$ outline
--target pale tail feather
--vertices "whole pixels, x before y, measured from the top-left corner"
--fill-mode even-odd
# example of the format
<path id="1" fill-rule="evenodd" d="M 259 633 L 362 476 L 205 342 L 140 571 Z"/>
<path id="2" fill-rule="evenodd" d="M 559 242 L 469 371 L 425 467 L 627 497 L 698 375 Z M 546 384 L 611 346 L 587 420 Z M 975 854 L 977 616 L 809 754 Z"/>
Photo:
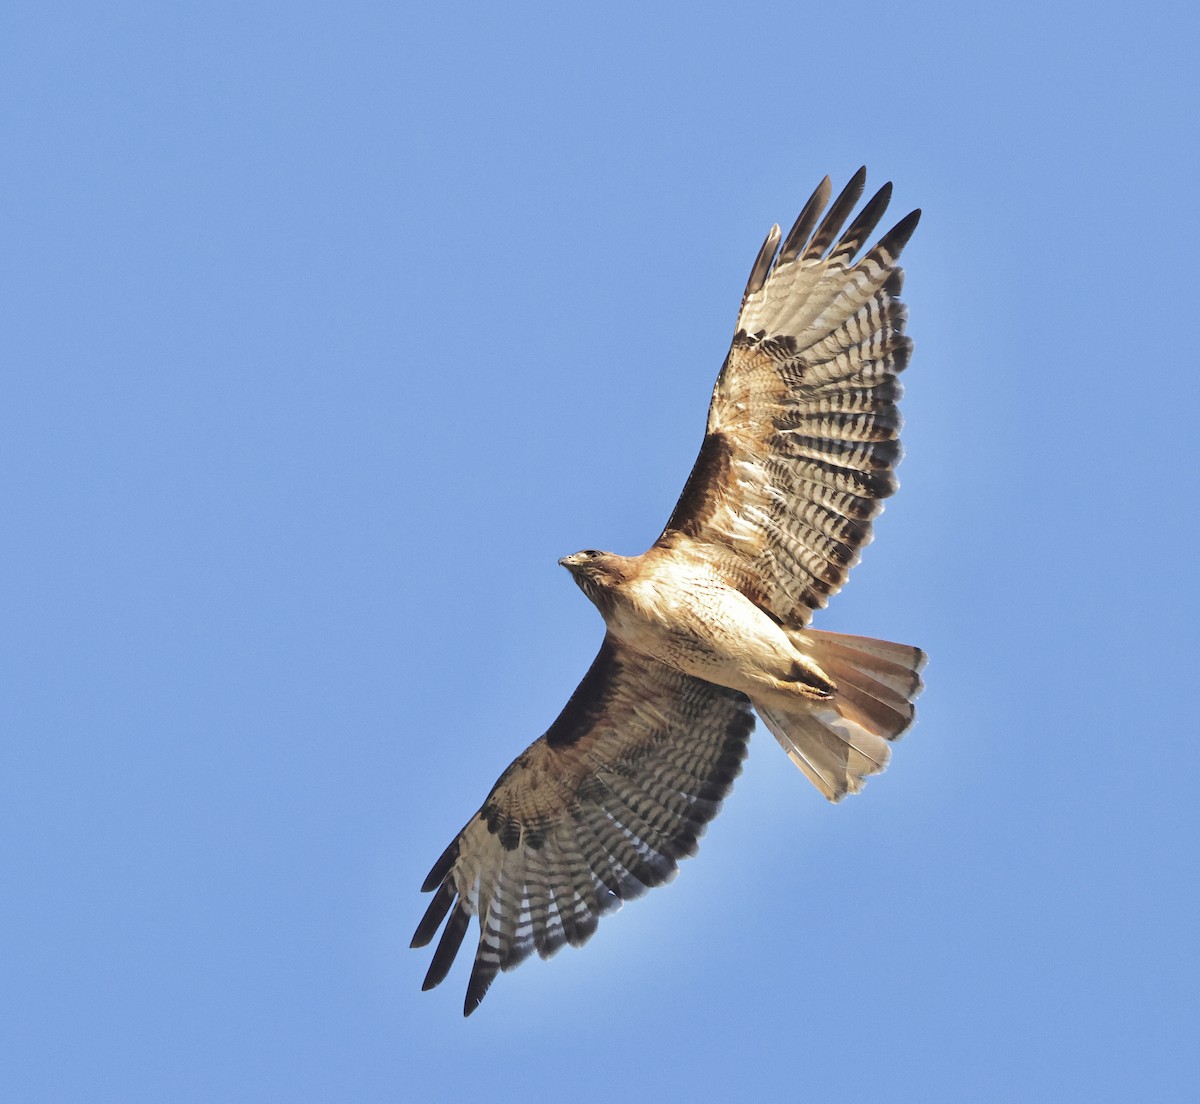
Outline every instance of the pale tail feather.
<path id="1" fill-rule="evenodd" d="M 769 703 L 754 700 L 755 709 L 791 758 L 820 791 L 832 801 L 860 790 L 866 777 L 884 770 L 890 757 L 889 743 L 910 727 L 914 716 L 913 702 L 923 687 L 920 677 L 926 655 L 914 647 L 868 638 L 809 629 L 791 634 L 794 645 L 816 663 L 838 686 L 828 702 L 797 701 L 795 708 L 782 707 L 778 697 Z"/>

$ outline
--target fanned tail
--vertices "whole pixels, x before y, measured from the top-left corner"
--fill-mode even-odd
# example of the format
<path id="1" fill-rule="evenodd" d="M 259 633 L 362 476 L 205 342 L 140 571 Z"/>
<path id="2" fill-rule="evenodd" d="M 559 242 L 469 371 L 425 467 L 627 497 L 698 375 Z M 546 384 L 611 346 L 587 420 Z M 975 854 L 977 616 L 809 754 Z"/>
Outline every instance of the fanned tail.
<path id="1" fill-rule="evenodd" d="M 866 777 L 884 771 L 890 758 L 890 744 L 912 724 L 915 712 L 913 703 L 923 687 L 920 675 L 927 658 L 919 648 L 869 638 L 808 629 L 791 634 L 794 645 L 828 674 L 838 688 L 827 702 L 796 701 L 794 708 L 774 697 L 769 701 L 754 700 L 755 709 L 793 761 L 828 799 L 836 802 L 846 794 L 859 792 Z"/>

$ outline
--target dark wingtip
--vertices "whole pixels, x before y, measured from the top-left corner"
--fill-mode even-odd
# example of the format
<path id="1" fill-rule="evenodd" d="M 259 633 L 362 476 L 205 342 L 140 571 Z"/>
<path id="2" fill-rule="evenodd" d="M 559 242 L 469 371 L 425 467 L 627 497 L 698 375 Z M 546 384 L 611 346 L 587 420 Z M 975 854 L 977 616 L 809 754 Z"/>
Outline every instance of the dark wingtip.
<path id="1" fill-rule="evenodd" d="M 780 252 L 780 262 L 795 258 L 807 242 L 808 237 L 828 203 L 832 192 L 831 178 L 827 174 L 818 185 L 802 209 L 786 239 Z"/>
<path id="2" fill-rule="evenodd" d="M 743 299 L 760 290 L 764 284 L 774 261 L 780 238 L 780 229 L 779 225 L 774 225 L 768 234 L 757 256 L 744 293 Z"/>
<path id="3" fill-rule="evenodd" d="M 446 880 L 441 886 L 428 907 L 413 936 L 410 948 L 419 948 L 428 944 L 456 900 L 457 893 L 452 881 Z"/>
<path id="4" fill-rule="evenodd" d="M 429 969 L 422 985 L 422 991 L 426 991 L 441 983 L 446 977 L 463 940 L 469 921 L 469 915 L 459 903 L 451 914 L 435 952 Z"/>
<path id="5" fill-rule="evenodd" d="M 481 1003 L 496 975 L 496 967 L 490 964 L 484 967 L 477 958 L 472 971 L 464 1001 L 463 1012 L 464 1017 L 468 1017 Z"/>
<path id="6" fill-rule="evenodd" d="M 912 211 L 898 222 L 891 230 L 880 239 L 875 249 L 886 253 L 893 259 L 898 257 L 918 225 L 922 212 L 919 208 Z"/>
<path id="7" fill-rule="evenodd" d="M 889 181 L 884 184 L 867 203 L 843 234 L 831 253 L 831 258 L 848 262 L 865 243 L 885 213 L 893 192 L 893 184 Z"/>
<path id="8" fill-rule="evenodd" d="M 861 197 L 865 186 L 866 170 L 864 165 L 854 175 L 831 205 L 823 220 L 805 249 L 803 255 L 803 260 L 812 260 L 821 256 L 839 234 L 842 226 Z"/>
<path id="9" fill-rule="evenodd" d="M 456 837 L 437 860 L 422 884 L 420 892 L 430 892 L 439 887 L 457 860 L 459 851 L 459 837 Z"/>

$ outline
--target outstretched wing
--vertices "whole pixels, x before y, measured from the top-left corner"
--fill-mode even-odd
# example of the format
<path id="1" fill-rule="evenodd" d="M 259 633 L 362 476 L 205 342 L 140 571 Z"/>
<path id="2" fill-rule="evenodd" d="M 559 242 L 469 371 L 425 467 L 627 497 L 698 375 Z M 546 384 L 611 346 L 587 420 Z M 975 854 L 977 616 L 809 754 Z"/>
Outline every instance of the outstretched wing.
<path id="1" fill-rule="evenodd" d="M 802 625 L 841 587 L 871 534 L 871 520 L 897 485 L 893 472 L 900 455 L 899 373 L 908 363 L 912 341 L 903 334 L 907 312 L 898 299 L 904 273 L 895 263 L 920 218 L 917 210 L 905 217 L 857 261 L 853 260 L 882 217 L 891 195 L 890 183 L 881 188 L 844 232 L 840 229 L 862 194 L 866 171 L 860 169 L 817 226 L 831 193 L 828 177 L 818 187 L 780 248 L 779 226 L 773 228 L 757 258 L 743 300 L 735 337 L 714 389 L 704 443 L 682 495 L 657 545 L 668 548 L 685 539 L 704 543 L 734 585 L 789 627 Z"/>
<path id="2" fill-rule="evenodd" d="M 444 980 L 473 915 L 479 917 L 480 935 L 464 1007 L 467 1016 L 477 1007 L 498 970 L 514 967 L 536 950 L 545 959 L 566 943 L 581 945 L 596 931 L 598 917 L 674 876 L 679 859 L 696 853 L 697 841 L 739 773 L 754 719 L 744 695 L 691 677 L 625 649 L 607 636 L 595 661 L 556 722 L 505 770 L 480 809 L 434 865 L 422 888 L 436 893 L 414 936 L 412 946 L 425 946 L 449 916 L 422 988 L 429 989 Z"/>

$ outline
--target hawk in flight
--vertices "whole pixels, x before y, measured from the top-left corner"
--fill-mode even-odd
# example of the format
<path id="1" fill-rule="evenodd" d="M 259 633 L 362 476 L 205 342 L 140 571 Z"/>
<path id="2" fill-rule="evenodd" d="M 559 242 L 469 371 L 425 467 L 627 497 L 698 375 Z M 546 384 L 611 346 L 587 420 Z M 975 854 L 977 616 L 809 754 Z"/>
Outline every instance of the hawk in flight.
<path id="1" fill-rule="evenodd" d="M 411 943 L 424 947 L 445 921 L 423 988 L 444 980 L 474 915 L 480 930 L 463 1013 L 475 1010 L 498 971 L 588 940 L 602 915 L 675 875 L 678 861 L 697 852 L 697 841 L 739 774 L 755 711 L 805 776 L 832 802 L 857 791 L 889 762 L 890 743 L 911 725 L 925 655 L 915 647 L 808 628 L 811 617 L 841 587 L 871 535 L 871 522 L 897 485 L 893 470 L 900 456 L 899 374 L 911 357 L 897 261 L 921 214 L 914 210 L 856 259 L 884 213 L 892 190 L 887 183 L 842 230 L 863 192 L 866 170 L 860 170 L 823 215 L 832 191 L 827 177 L 814 192 L 785 239 L 775 225 L 754 262 L 727 358 L 716 382 L 700 453 L 667 525 L 649 550 L 635 558 L 587 549 L 560 560 L 605 619 L 606 637 L 594 662 L 554 723 L 505 770 L 479 809 L 435 863 L 421 889 L 434 895 Z"/>

